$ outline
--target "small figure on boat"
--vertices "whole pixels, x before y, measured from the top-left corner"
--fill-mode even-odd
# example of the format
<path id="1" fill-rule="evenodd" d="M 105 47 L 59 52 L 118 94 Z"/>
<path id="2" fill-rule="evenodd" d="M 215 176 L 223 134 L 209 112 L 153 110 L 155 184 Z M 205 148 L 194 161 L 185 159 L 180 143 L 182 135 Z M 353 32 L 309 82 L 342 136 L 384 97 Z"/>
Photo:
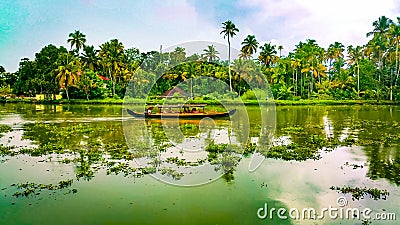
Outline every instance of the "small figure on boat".
<path id="1" fill-rule="evenodd" d="M 144 114 L 147 116 L 151 115 L 152 111 L 152 108 L 154 107 L 148 107 L 145 112 Z"/>

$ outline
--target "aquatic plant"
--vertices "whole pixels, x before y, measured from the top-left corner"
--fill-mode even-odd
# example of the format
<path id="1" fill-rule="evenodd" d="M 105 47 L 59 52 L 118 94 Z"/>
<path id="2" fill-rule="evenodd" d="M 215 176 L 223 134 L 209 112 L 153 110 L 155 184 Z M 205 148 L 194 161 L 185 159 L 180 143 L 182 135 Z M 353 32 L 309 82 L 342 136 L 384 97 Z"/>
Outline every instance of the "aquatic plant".
<path id="1" fill-rule="evenodd" d="M 174 169 L 169 167 L 170 168 L 166 168 L 164 167 L 159 170 L 162 175 L 166 175 L 171 177 L 176 180 L 180 180 L 184 175 L 183 173 L 180 173 L 175 170 Z"/>
<path id="2" fill-rule="evenodd" d="M 12 131 L 12 127 L 8 125 L 2 124 L 0 124 L 0 137 L 2 137 L 4 132 L 5 133 Z"/>
<path id="3" fill-rule="evenodd" d="M 351 194 L 352 196 L 352 201 L 362 199 L 366 196 L 368 195 L 369 196 L 375 200 L 377 200 L 381 199 L 386 200 L 387 196 L 389 196 L 389 192 L 386 190 L 382 190 L 375 188 L 371 188 L 363 187 L 365 188 L 355 187 L 346 186 L 342 187 L 333 186 L 329 188 L 332 190 L 335 190 L 343 194 Z"/>
<path id="4" fill-rule="evenodd" d="M 43 190 L 47 190 L 54 191 L 64 189 L 69 187 L 72 185 L 73 181 L 72 179 L 67 179 L 69 180 L 63 180 L 59 181 L 57 185 L 49 184 L 39 184 L 31 182 L 32 183 L 26 182 L 27 183 L 12 184 L 11 186 L 15 186 L 18 190 L 19 189 L 23 191 L 17 191 L 12 195 L 18 198 L 19 197 L 28 197 L 32 195 L 40 195 Z M 77 189 L 73 189 L 68 192 L 70 193 L 77 193 Z"/>
<path id="5" fill-rule="evenodd" d="M 125 177 L 129 175 L 135 175 L 135 173 L 137 170 L 137 169 L 132 167 L 127 163 L 118 163 L 117 165 L 113 165 L 108 168 L 107 171 L 107 175 L 112 174 L 118 175 L 119 173 L 123 173 L 123 174 Z"/>

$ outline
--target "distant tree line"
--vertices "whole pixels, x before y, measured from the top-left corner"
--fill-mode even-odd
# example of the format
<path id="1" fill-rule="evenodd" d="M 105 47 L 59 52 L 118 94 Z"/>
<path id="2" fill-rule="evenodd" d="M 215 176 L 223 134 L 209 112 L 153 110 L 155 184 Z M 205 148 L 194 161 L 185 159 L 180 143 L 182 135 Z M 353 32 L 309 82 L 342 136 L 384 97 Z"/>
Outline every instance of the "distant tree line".
<path id="1" fill-rule="evenodd" d="M 21 59 L 18 70 L 14 73 L 8 72 L 0 65 L 0 94 L 5 95 L 9 94 L 29 96 L 44 94 L 49 98 L 62 91 L 65 98 L 81 99 L 122 98 L 127 90 L 135 92 L 135 96 L 146 95 L 146 84 L 155 82 L 150 95 L 159 95 L 189 78 L 207 76 L 222 80 L 233 90 L 243 96 L 248 95 L 249 87 L 245 81 L 260 82 L 267 80 L 276 99 L 376 99 L 400 101 L 399 75 L 400 71 L 399 52 L 400 30 L 400 16 L 396 22 L 383 16 L 372 23 L 372 30 L 365 35 L 371 39 L 363 46 L 345 46 L 339 42 L 334 42 L 326 49 L 318 45 L 315 40 L 309 39 L 299 42 L 294 49 L 285 56 L 282 55 L 283 47 L 267 43 L 259 44 L 254 35 L 248 35 L 242 42 L 239 58 L 231 61 L 231 53 L 229 48 L 228 61 L 220 60 L 219 53 L 213 45 L 207 46 L 201 53 L 188 55 L 183 47 L 177 47 L 171 52 L 162 53 L 158 51 L 142 52 L 136 48 L 127 48 L 116 38 L 101 44 L 98 48 L 86 44 L 86 36 L 78 30 L 68 35 L 69 50 L 63 46 L 58 47 L 51 44 L 44 47 L 36 54 L 33 60 L 26 58 Z M 222 24 L 221 35 L 227 40 L 230 48 L 231 40 L 240 31 L 233 22 L 228 20 Z M 259 73 L 250 72 L 255 67 L 259 68 Z M 210 83 L 207 87 L 218 89 Z M 162 77 L 156 81 L 156 77 Z"/>

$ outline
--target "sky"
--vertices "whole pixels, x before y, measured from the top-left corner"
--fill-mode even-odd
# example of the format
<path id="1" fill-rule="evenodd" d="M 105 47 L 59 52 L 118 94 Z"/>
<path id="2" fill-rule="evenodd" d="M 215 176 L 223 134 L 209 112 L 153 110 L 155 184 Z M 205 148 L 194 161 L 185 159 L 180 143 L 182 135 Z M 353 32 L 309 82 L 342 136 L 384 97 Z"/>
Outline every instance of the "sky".
<path id="1" fill-rule="evenodd" d="M 43 47 L 49 44 L 71 48 L 67 42 L 68 34 L 75 30 L 79 30 L 86 35 L 88 45 L 98 46 L 105 42 L 115 38 L 119 39 L 126 48 L 137 47 L 142 52 L 154 50 L 159 50 L 161 45 L 165 48 L 187 42 L 196 41 L 210 41 L 225 44 L 226 40 L 220 34 L 223 21 L 230 20 L 235 23 L 239 30 L 238 34 L 232 39 L 231 44 L 233 48 L 240 49 L 242 40 L 249 34 L 254 35 L 260 44 L 268 42 L 284 46 L 283 54 L 293 50 L 296 44 L 307 39 L 315 39 L 319 45 L 326 48 L 337 40 L 345 45 L 362 45 L 367 43 L 366 33 L 373 29 L 372 22 L 384 15 L 395 21 L 400 14 L 400 0 L 334 0 L 329 1 L 321 0 L 160 0 L 70 0 L 66 1 L 52 0 L 0 0 L 0 65 L 4 66 L 6 71 L 13 72 L 17 70 L 20 60 L 24 58 L 34 59 L 34 55 Z"/>

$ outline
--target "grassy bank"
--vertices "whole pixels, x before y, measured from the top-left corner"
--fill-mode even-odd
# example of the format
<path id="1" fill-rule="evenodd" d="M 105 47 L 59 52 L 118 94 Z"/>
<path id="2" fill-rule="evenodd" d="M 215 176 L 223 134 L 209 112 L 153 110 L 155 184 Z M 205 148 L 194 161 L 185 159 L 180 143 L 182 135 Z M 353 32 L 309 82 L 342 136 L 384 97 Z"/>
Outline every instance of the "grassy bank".
<path id="1" fill-rule="evenodd" d="M 124 101 L 123 99 L 116 99 L 112 98 L 91 100 L 75 99 L 67 100 L 63 99 L 59 100 L 39 100 L 27 98 L 16 98 L 14 99 L 7 99 L 6 103 L 20 103 L 43 104 L 121 104 L 125 103 L 130 104 L 144 104 L 146 100 L 140 99 L 129 99 Z M 310 100 L 274 100 L 275 105 L 279 106 L 314 105 L 400 105 L 400 102 L 393 102 L 385 100 L 378 101 L 376 100 L 327 100 L 314 99 Z M 191 100 L 187 102 L 180 100 L 170 100 L 167 102 L 171 104 L 186 103 L 199 104 L 218 105 L 222 104 L 216 100 L 201 100 Z M 243 100 L 244 105 L 257 105 L 260 103 L 256 100 Z M 160 99 L 153 99 L 149 101 L 148 100 L 147 104 L 163 104 L 164 100 Z M 233 101 L 227 100 L 226 103 L 234 103 L 239 101 Z M 267 103 L 266 101 L 261 103 Z"/>

